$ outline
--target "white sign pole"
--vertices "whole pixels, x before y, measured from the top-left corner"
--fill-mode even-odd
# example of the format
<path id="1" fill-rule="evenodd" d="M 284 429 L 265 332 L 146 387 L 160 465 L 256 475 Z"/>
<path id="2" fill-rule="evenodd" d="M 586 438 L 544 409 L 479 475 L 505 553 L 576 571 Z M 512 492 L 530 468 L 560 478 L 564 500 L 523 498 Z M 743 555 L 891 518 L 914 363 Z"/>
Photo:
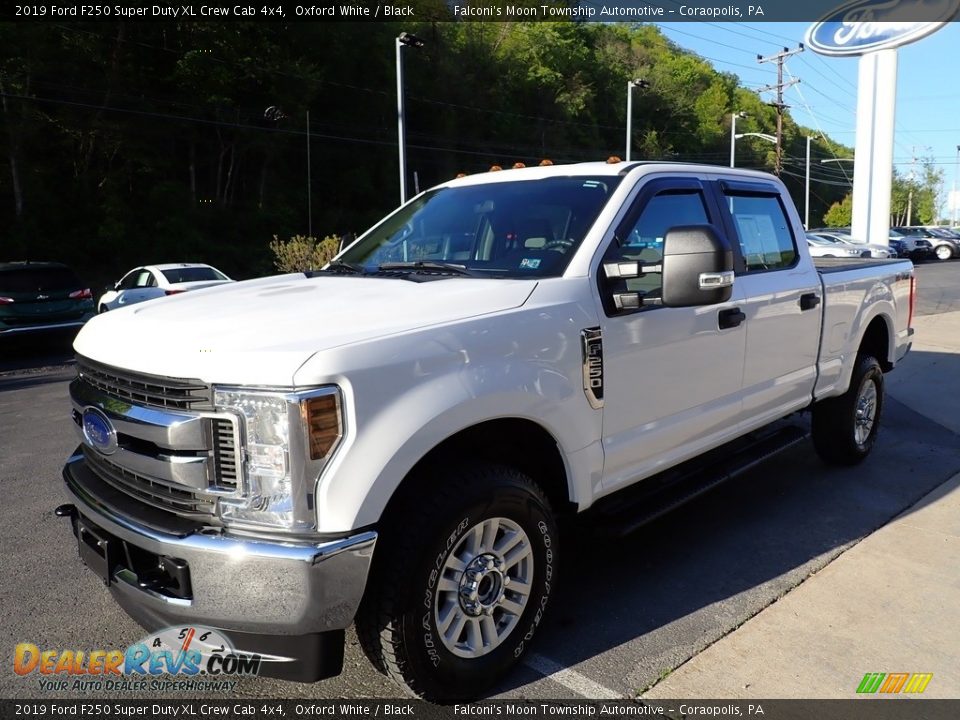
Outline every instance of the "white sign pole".
<path id="1" fill-rule="evenodd" d="M 866 54 L 859 60 L 859 70 L 854 183 L 852 202 L 852 235 L 872 243 L 888 244 L 889 238 L 891 193 L 893 172 L 894 126 L 897 72 L 897 49 L 889 49 Z"/>

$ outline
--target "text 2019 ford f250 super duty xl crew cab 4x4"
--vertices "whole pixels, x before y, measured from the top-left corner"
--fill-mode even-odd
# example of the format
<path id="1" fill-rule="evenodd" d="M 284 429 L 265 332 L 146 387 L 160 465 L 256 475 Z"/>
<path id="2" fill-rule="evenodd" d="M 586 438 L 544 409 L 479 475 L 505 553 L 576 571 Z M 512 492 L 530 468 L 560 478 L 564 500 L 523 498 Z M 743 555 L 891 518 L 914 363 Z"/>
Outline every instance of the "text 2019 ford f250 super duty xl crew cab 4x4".
<path id="1" fill-rule="evenodd" d="M 653 163 L 592 163 L 506 171 L 458 179 L 424 192 L 392 213 L 320 271 L 259 279 L 180 295 L 98 316 L 75 339 L 78 373 L 70 388 L 80 445 L 63 470 L 70 502 L 57 510 L 70 518 L 83 556 L 127 612 L 150 629 L 192 622 L 221 631 L 241 650 L 263 653 L 262 672 L 306 682 L 340 672 L 345 628 L 355 622 L 364 650 L 376 666 L 412 692 L 435 700 L 477 697 L 530 647 L 556 586 L 561 550 L 556 520 L 665 483 L 666 472 L 733 443 L 780 443 L 768 427 L 809 408 L 814 447 L 830 463 L 855 464 L 871 452 L 883 404 L 884 376 L 908 352 L 915 279 L 909 260 L 833 260 L 814 266 L 801 222 L 782 182 L 768 174 L 705 166 Z M 656 511 L 656 495 L 633 504 L 639 514 Z"/>

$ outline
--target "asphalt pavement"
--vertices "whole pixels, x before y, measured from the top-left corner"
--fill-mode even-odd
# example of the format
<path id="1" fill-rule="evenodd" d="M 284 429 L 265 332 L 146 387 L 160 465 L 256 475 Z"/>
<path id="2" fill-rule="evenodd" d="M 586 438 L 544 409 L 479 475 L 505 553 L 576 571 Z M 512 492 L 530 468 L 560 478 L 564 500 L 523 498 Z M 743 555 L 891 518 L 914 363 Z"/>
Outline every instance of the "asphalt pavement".
<path id="1" fill-rule="evenodd" d="M 808 599 L 795 609 L 807 619 L 799 627 L 812 627 L 835 609 L 818 601 L 850 594 L 849 582 L 864 587 L 869 577 L 845 575 L 844 564 L 865 567 L 854 555 L 904 519 L 915 518 L 908 532 L 939 532 L 951 544 L 950 513 L 940 510 L 943 500 L 957 495 L 946 482 L 960 470 L 960 430 L 914 397 L 933 381 L 920 366 L 938 368 L 951 377 L 941 386 L 939 413 L 949 414 L 949 397 L 957 398 L 958 358 L 940 346 L 913 352 L 889 378 L 890 390 L 876 449 L 864 465 L 847 469 L 826 468 L 805 443 L 645 527 L 623 541 L 600 540 L 585 530 L 565 538 L 559 588 L 532 655 L 496 692 L 508 698 L 624 698 L 677 692 L 689 697 L 748 696 L 742 686 L 770 688 L 747 667 L 739 674 L 717 671 L 742 653 L 771 658 L 793 659 L 810 638 L 742 633 L 803 593 Z M 6 496 L 0 507 L 0 632 L 9 669 L 15 643 L 30 642 L 49 649 L 124 649 L 145 633 L 116 607 L 103 586 L 79 561 L 68 523 L 53 517 L 53 509 L 66 499 L 60 476 L 61 464 L 77 444 L 68 414 L 67 380 L 71 374 L 68 346 L 47 348 L 38 356 L 0 345 L 0 485 Z M 343 675 L 312 686 L 262 678 L 243 680 L 234 692 L 240 698 L 387 698 L 399 695 L 394 686 L 370 667 L 350 632 Z M 960 311 L 960 263 L 919 266 L 919 315 L 933 315 L 930 325 L 943 325 L 942 312 Z M 935 643 L 939 619 L 957 619 L 942 608 L 926 625 L 892 607 L 881 619 L 884 636 L 926 637 Z M 850 655 L 849 676 L 888 668 L 868 655 L 881 639 L 864 632 Z M 36 678 L 0 672 L 0 698 L 23 698 L 40 696 Z M 945 653 L 915 670 L 944 675 L 957 658 Z M 955 557 L 917 544 L 926 565 Z M 801 678 L 784 692 L 791 697 L 817 696 L 804 685 Z M 810 593 L 836 574 L 847 583 L 811 597 Z M 915 656 L 904 657 L 896 670 L 914 670 Z M 815 636 L 824 653 L 830 652 L 826 630 Z M 702 678 L 712 670 L 722 686 L 708 686 Z M 931 585 L 930 574 L 917 581 L 916 593 Z M 894 385 L 900 375 L 913 377 L 906 388 Z M 696 675 L 697 663 L 715 662 Z M 863 589 L 863 602 L 878 589 Z M 956 591 L 955 574 L 946 577 Z M 845 677 L 837 692 L 850 687 Z"/>

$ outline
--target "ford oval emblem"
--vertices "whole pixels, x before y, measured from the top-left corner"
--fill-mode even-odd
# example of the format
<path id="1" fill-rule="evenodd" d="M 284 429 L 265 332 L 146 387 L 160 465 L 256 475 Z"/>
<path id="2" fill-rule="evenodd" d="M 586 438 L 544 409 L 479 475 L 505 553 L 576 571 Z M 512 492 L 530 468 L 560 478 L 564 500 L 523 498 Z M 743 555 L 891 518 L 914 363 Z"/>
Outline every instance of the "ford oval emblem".
<path id="1" fill-rule="evenodd" d="M 842 5 L 808 28 L 805 38 L 805 45 L 819 54 L 834 56 L 855 56 L 886 49 L 892 49 L 915 41 L 936 31 L 956 15 L 960 6 L 960 0 L 853 0 Z M 922 22 L 905 20 L 927 20 Z"/>
<path id="2" fill-rule="evenodd" d="M 95 407 L 86 407 L 82 415 L 82 425 L 83 435 L 89 445 L 103 454 L 109 455 L 115 452 L 118 448 L 116 431 L 108 417 Z"/>

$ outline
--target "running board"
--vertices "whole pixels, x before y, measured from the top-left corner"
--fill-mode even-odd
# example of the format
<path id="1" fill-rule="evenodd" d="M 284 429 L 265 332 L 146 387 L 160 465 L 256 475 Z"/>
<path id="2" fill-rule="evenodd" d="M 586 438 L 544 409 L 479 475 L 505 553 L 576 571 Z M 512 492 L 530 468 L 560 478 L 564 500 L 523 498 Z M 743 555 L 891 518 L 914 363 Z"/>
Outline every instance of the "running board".
<path id="1" fill-rule="evenodd" d="M 588 513 L 596 528 L 605 535 L 623 537 L 722 483 L 736 477 L 761 464 L 773 456 L 806 440 L 811 435 L 808 428 L 789 425 L 758 436 L 748 436 L 710 452 L 678 467 L 639 482 L 633 487 L 625 489 L 597 502 Z"/>

